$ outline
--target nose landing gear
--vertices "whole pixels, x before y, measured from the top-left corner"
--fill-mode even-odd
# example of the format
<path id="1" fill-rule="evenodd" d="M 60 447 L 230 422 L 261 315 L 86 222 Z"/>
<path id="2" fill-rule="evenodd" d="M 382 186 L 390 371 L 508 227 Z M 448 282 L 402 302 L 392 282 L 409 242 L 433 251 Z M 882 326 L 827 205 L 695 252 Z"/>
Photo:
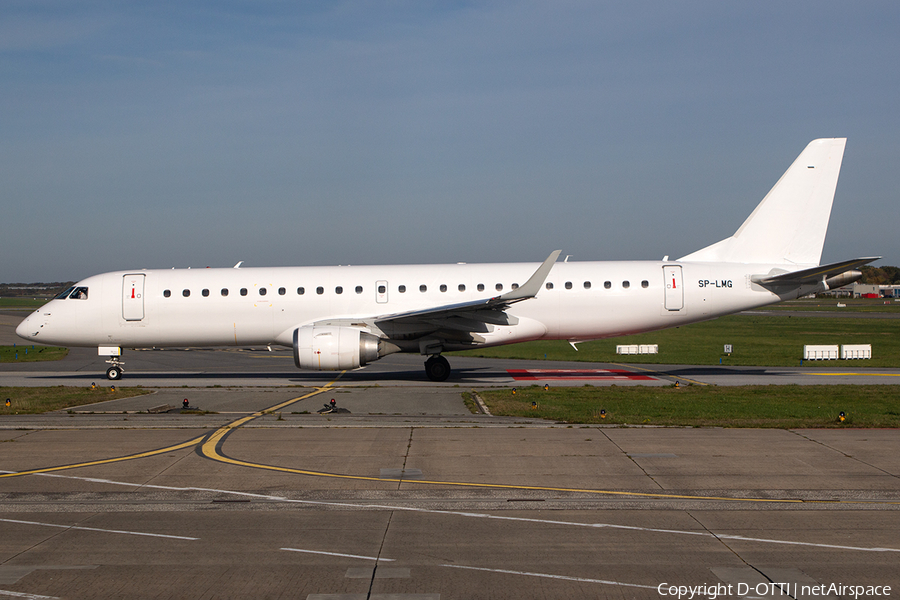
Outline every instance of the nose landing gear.
<path id="1" fill-rule="evenodd" d="M 123 371 L 119 365 L 118 361 L 115 365 L 107 369 L 106 374 L 108 379 L 113 381 L 121 379 Z M 114 361 L 110 360 L 109 363 Z"/>
<path id="2" fill-rule="evenodd" d="M 123 372 L 122 366 L 125 362 L 120 359 L 122 352 L 121 347 L 100 346 L 98 349 L 98 355 L 107 357 L 109 358 L 105 361 L 112 366 L 107 369 L 106 376 L 108 379 L 113 381 L 121 379 Z"/>

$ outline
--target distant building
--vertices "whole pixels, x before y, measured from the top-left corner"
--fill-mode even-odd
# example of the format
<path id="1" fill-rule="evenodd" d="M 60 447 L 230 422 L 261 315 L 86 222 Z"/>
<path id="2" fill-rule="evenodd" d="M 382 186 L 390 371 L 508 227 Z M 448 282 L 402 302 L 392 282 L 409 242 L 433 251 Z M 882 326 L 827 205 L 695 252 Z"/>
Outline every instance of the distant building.
<path id="1" fill-rule="evenodd" d="M 821 293 L 820 296 L 827 296 L 841 298 L 900 298 L 900 285 L 896 284 L 887 285 L 867 284 L 854 283 L 847 286 L 844 286 Z"/>

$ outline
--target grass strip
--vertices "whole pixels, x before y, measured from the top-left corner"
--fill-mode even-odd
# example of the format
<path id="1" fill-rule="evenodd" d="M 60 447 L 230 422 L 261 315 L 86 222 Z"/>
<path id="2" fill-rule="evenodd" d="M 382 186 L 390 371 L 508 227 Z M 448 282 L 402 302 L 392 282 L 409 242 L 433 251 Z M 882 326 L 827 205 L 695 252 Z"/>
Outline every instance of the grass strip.
<path id="1" fill-rule="evenodd" d="M 49 297 L 40 299 L 34 298 L 10 297 L 0 298 L 0 309 L 34 309 L 39 308 L 51 300 Z"/>
<path id="2" fill-rule="evenodd" d="M 883 319 L 840 317 L 810 317 L 767 315 L 732 315 L 709 321 L 666 330 L 581 343 L 575 351 L 566 341 L 540 341 L 452 353 L 456 355 L 519 359 L 641 364 L 671 364 L 757 366 L 801 366 L 853 369 L 866 367 L 900 368 L 900 319 Z M 873 358 L 864 360 L 802 361 L 803 345 L 871 344 Z M 629 355 L 616 355 L 616 345 L 658 344 L 659 354 Z M 733 352 L 727 356 L 724 352 L 725 344 L 733 345 Z"/>
<path id="3" fill-rule="evenodd" d="M 48 346 L 41 346 L 28 344 L 23 346 L 18 344 L 15 346 L 0 346 L 0 363 L 51 361 L 61 360 L 66 357 L 69 351 L 67 348 Z"/>
<path id="4" fill-rule="evenodd" d="M 149 394 L 152 390 L 140 388 L 121 388 L 116 386 L 114 392 L 111 386 L 99 386 L 95 389 L 60 386 L 52 387 L 0 387 L 0 415 L 23 414 L 36 414 L 80 406 L 100 402 Z M 10 406 L 4 405 L 7 398 L 10 402 Z"/>
<path id="5" fill-rule="evenodd" d="M 793 311 L 830 312 L 843 314 L 852 316 L 853 313 L 893 313 L 900 314 L 900 299 L 884 298 L 875 299 L 853 298 L 816 298 L 812 299 L 805 298 L 786 301 L 756 309 L 753 311 Z"/>
<path id="6" fill-rule="evenodd" d="M 510 389 L 479 391 L 493 415 L 540 418 L 575 424 L 642 425 L 661 426 L 783 428 L 900 428 L 900 385 L 832 385 L 702 386 L 659 387 L 639 386 L 613 387 L 552 388 L 548 390 L 535 386 L 517 388 L 514 395 Z M 845 420 L 841 422 L 838 415 L 845 411 Z"/>

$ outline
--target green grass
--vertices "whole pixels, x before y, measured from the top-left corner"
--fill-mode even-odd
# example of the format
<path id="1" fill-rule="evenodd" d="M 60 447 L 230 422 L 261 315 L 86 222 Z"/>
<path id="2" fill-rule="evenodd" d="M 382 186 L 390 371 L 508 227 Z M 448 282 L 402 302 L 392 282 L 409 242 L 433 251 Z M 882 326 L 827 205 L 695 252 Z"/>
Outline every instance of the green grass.
<path id="1" fill-rule="evenodd" d="M 805 344 L 871 344 L 873 359 L 854 361 L 805 361 L 803 365 L 848 368 L 871 367 L 900 368 L 900 319 L 873 319 L 846 317 L 809 317 L 765 315 L 733 315 L 714 320 L 667 330 L 582 343 L 578 344 L 577 353 L 566 341 L 541 341 L 453 353 L 460 355 L 503 358 L 538 359 L 595 362 L 621 362 L 633 364 L 691 364 L 702 365 L 721 364 L 745 366 L 800 366 Z M 616 355 L 616 346 L 624 344 L 659 344 L 659 354 L 635 355 Z M 732 344 L 734 352 L 729 356 L 723 353 L 724 344 Z"/>
<path id="2" fill-rule="evenodd" d="M 31 298 L 7 297 L 5 298 L 0 298 L 0 309 L 15 308 L 27 308 L 31 309 L 38 308 L 49 302 L 51 298 L 36 299 Z"/>
<path id="3" fill-rule="evenodd" d="M 112 386 L 98 387 L 96 389 L 57 386 L 53 387 L 0 387 L 0 415 L 21 414 L 35 414 L 75 407 L 104 401 L 138 396 L 151 393 L 151 391 L 139 388 L 122 388 L 116 387 L 115 391 L 110 390 Z M 11 405 L 7 407 L 4 402 L 8 397 Z"/>
<path id="4" fill-rule="evenodd" d="M 900 301 L 896 302 L 892 299 L 846 299 L 819 298 L 815 299 L 801 299 L 783 302 L 753 310 L 770 311 L 774 312 L 787 311 L 831 312 L 848 313 L 871 313 L 893 313 L 900 314 Z M 838 307 L 838 303 L 846 306 Z"/>
<path id="5" fill-rule="evenodd" d="M 853 386 L 849 385 L 821 386 L 773 385 L 769 386 L 689 386 L 673 387 L 619 386 L 544 389 L 537 386 L 518 388 L 516 395 L 510 390 L 488 390 L 479 392 L 493 415 L 542 418 L 566 423 L 711 427 L 824 428 L 856 427 L 869 428 L 900 428 L 900 386 L 888 385 Z M 844 423 L 838 421 L 841 410 L 846 413 Z M 601 410 L 606 410 L 604 419 Z"/>
<path id="6" fill-rule="evenodd" d="M 69 354 L 67 348 L 48 346 L 40 346 L 29 344 L 17 344 L 15 347 L 11 346 L 0 346 L 0 363 L 25 362 L 48 361 L 53 361 L 60 360 Z"/>

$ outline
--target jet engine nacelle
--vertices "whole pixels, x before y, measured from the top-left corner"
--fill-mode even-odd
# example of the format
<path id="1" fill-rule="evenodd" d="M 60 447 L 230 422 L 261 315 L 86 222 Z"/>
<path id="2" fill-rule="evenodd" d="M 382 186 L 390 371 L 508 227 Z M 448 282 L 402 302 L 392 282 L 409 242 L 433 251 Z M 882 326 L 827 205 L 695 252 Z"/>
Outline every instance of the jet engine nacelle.
<path id="1" fill-rule="evenodd" d="M 383 354 L 379 353 L 382 340 L 376 336 L 352 327 L 310 325 L 295 329 L 293 335 L 293 350 L 296 367 L 304 369 L 327 370 L 341 370 L 358 368 L 380 358 Z"/>
<path id="2" fill-rule="evenodd" d="M 852 270 L 834 276 L 830 278 L 826 279 L 825 283 L 828 289 L 833 289 L 853 283 L 861 279 L 863 274 L 860 271 Z"/>

